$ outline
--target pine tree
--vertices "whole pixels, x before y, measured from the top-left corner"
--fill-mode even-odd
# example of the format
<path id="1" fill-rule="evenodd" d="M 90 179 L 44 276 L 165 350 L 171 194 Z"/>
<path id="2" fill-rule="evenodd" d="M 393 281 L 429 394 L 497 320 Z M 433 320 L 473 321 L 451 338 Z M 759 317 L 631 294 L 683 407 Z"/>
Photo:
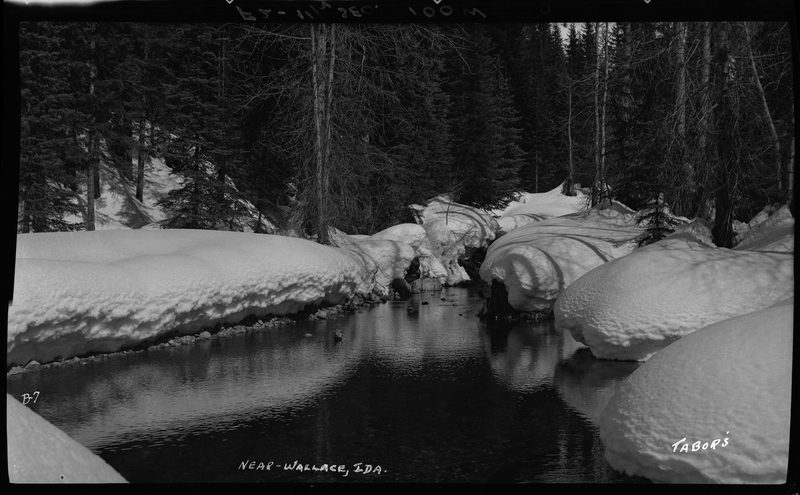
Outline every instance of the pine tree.
<path id="1" fill-rule="evenodd" d="M 519 186 L 519 169 L 522 163 L 517 115 L 499 56 L 494 53 L 495 48 L 481 26 L 475 25 L 468 27 L 469 43 L 464 50 L 464 63 L 453 68 L 448 91 L 452 98 L 451 114 L 452 152 L 454 160 L 452 169 L 455 176 L 463 181 L 457 191 L 457 201 L 484 208 L 498 208 L 506 205 Z"/>
<path id="2" fill-rule="evenodd" d="M 638 245 L 641 247 L 658 241 L 675 231 L 674 227 L 678 226 L 680 222 L 670 215 L 668 207 L 664 200 L 664 194 L 659 192 L 655 198 L 650 200 L 642 210 L 640 210 L 636 217 L 637 224 L 646 226 L 645 232 L 638 238 Z"/>
<path id="3" fill-rule="evenodd" d="M 182 228 L 240 230 L 238 219 L 244 210 L 233 177 L 238 175 L 240 159 L 238 155 L 239 139 L 235 117 L 231 112 L 233 105 L 225 87 L 225 77 L 228 40 L 225 28 L 213 29 L 205 25 L 182 25 L 174 29 L 173 48 L 182 55 L 180 65 L 175 78 L 166 84 L 165 124 L 177 137 L 169 145 L 165 155 L 175 172 L 180 172 L 184 178 L 182 187 L 172 191 L 156 203 L 167 209 L 171 216 L 165 227 Z"/>
<path id="4" fill-rule="evenodd" d="M 82 223 L 71 223 L 64 220 L 65 215 L 80 213 L 76 193 L 77 169 L 81 167 L 86 154 L 78 133 L 86 115 L 76 111 L 76 97 L 72 85 L 72 74 L 79 70 L 66 47 L 69 27 L 63 24 L 26 22 L 20 25 L 20 58 L 21 114 L 20 167 L 19 189 L 20 203 L 19 232 L 40 232 L 82 229 Z"/>

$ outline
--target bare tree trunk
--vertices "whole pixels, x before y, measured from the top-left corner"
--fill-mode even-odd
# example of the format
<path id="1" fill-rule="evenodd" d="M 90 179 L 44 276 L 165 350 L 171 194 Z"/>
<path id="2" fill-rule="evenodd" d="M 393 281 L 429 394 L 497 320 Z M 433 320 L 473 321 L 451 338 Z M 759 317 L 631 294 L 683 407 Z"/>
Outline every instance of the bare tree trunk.
<path id="1" fill-rule="evenodd" d="M 685 189 L 687 198 L 691 210 L 691 204 L 694 200 L 696 186 L 695 185 L 694 168 L 692 162 L 686 158 L 686 55 L 686 25 L 682 22 L 676 22 L 677 39 L 676 60 L 677 72 L 676 95 L 676 100 L 678 152 L 678 159 L 684 170 Z"/>
<path id="2" fill-rule="evenodd" d="M 86 231 L 95 231 L 95 203 L 96 191 L 95 184 L 98 165 L 98 137 L 96 129 L 92 128 L 89 132 L 89 140 L 88 145 L 89 159 L 86 184 L 87 188 L 87 204 Z M 92 24 L 90 30 L 91 41 L 90 42 L 90 81 L 89 92 L 91 104 L 95 91 L 95 82 L 97 71 L 95 60 L 95 56 L 96 42 L 94 36 L 95 24 Z"/>
<path id="3" fill-rule="evenodd" d="M 758 89 L 764 113 L 764 116 L 769 128 L 775 154 L 775 160 L 778 182 L 778 188 L 782 190 L 782 175 L 781 156 L 780 143 L 776 128 L 769 108 L 759 74 L 758 73 L 752 50 L 747 22 L 743 21 L 746 45 L 752 71 L 754 76 L 754 80 Z"/>
<path id="4" fill-rule="evenodd" d="M 601 198 L 607 197 L 605 174 L 606 123 L 607 104 L 608 94 L 608 73 L 609 69 L 608 64 L 608 24 L 606 21 L 605 26 L 603 53 L 604 63 L 603 97 L 602 102 L 602 115 L 600 127 L 600 168 Z"/>
<path id="5" fill-rule="evenodd" d="M 325 244 L 328 239 L 327 213 L 329 193 L 329 177 L 331 133 L 332 93 L 335 62 L 335 27 L 331 24 L 329 41 L 326 26 L 321 24 L 311 25 L 312 63 L 312 79 L 314 128 L 315 182 L 317 205 L 316 229 L 319 242 Z M 330 45 L 330 56 L 326 55 Z"/>
<path id="6" fill-rule="evenodd" d="M 572 119 L 572 82 L 568 75 L 568 117 L 567 124 L 568 146 L 568 155 L 569 175 L 564 189 L 563 194 L 569 196 L 573 196 L 574 167 L 572 129 L 571 125 Z"/>
<path id="7" fill-rule="evenodd" d="M 716 39 L 715 69 L 716 85 L 715 96 L 717 109 L 719 113 L 716 137 L 717 152 L 715 218 L 712 230 L 713 240 L 717 246 L 729 248 L 733 246 L 733 231 L 732 226 L 733 206 L 731 197 L 733 168 L 734 156 L 733 114 L 729 94 L 728 81 L 730 65 L 728 27 L 726 22 L 720 22 L 717 30 Z"/>
<path id="8" fill-rule="evenodd" d="M 601 179 L 601 170 L 600 129 L 601 125 L 600 120 L 599 88 L 600 66 L 600 58 L 597 52 L 600 43 L 599 28 L 600 24 L 596 21 L 595 26 L 595 54 L 596 61 L 595 66 L 594 89 L 594 106 L 595 126 L 594 149 L 595 175 L 592 193 L 591 205 L 594 206 L 599 203 L 600 199 Z"/>
<path id="9" fill-rule="evenodd" d="M 710 74 L 712 58 L 711 53 L 711 40 L 712 22 L 704 22 L 702 44 L 702 54 L 703 58 L 701 80 L 701 97 L 702 105 L 699 123 L 699 158 L 698 163 L 700 170 L 694 170 L 701 173 L 701 189 L 709 186 L 709 164 L 713 155 L 708 146 L 709 136 L 711 132 L 710 122 L 711 112 L 711 99 Z M 704 192 L 699 190 L 695 197 L 698 205 L 697 217 L 707 218 L 711 215 L 707 212 L 708 202 Z"/>

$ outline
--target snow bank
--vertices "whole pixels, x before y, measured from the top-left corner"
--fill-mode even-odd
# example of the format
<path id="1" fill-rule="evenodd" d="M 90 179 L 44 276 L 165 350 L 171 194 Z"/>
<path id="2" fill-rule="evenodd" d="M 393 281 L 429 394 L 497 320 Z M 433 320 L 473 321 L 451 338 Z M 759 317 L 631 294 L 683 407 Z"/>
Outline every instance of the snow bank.
<path id="1" fill-rule="evenodd" d="M 629 376 L 613 396 L 601 416 L 600 436 L 606 447 L 606 457 L 611 466 L 630 475 L 640 475 L 659 482 L 686 483 L 781 484 L 787 479 L 791 405 L 793 302 L 718 322 L 681 339 L 660 352 Z"/>
<path id="2" fill-rule="evenodd" d="M 235 322 L 249 315 L 287 314 L 301 310 L 308 304 L 338 304 L 354 293 L 364 269 L 363 265 L 340 250 L 300 239 L 261 234 L 192 230 L 117 230 L 91 232 L 22 234 L 17 236 L 17 253 L 13 300 L 8 313 L 7 364 L 24 364 L 33 359 L 43 362 L 94 352 L 112 352 L 173 331 L 189 335 L 220 322 Z"/>
<path id="3" fill-rule="evenodd" d="M 7 394 L 7 436 L 8 474 L 10 483 L 126 483 L 125 479 L 102 459 L 74 440 L 40 416 Z"/>
<path id="4" fill-rule="evenodd" d="M 448 272 L 442 264 L 426 246 L 428 246 L 427 231 L 421 225 L 413 224 L 400 224 L 395 226 L 390 227 L 367 238 L 377 240 L 385 239 L 407 244 L 412 248 L 415 256 L 419 259 L 420 265 L 420 272 L 423 277 L 436 280 L 439 284 L 443 284 L 447 280 Z"/>
<path id="5" fill-rule="evenodd" d="M 412 205 L 417 212 L 419 222 L 424 228 L 427 235 L 422 247 L 434 255 L 447 271 L 446 284 L 454 285 L 469 278 L 465 270 L 458 263 L 458 259 L 469 255 L 468 250 L 472 248 L 485 248 L 494 240 L 496 231 L 500 228 L 497 221 L 487 212 L 480 209 L 455 203 L 442 195 L 431 200 L 427 206 Z"/>
<path id="6" fill-rule="evenodd" d="M 336 246 L 351 252 L 365 265 L 363 281 L 357 292 L 367 293 L 373 290 L 386 295 L 392 279 L 404 277 L 414 258 L 419 258 L 422 274 L 443 282 L 446 277 L 446 271 L 434 256 L 422 246 L 426 239 L 426 230 L 417 224 L 399 224 L 371 236 L 349 235 L 333 227 L 329 228 L 329 240 Z"/>
<path id="7" fill-rule="evenodd" d="M 769 251 L 794 252 L 794 219 L 787 205 L 779 209 L 765 220 L 756 222 L 764 212 L 760 213 L 749 225 L 756 225 L 745 232 L 739 242 L 734 248 L 738 250 Z"/>
<path id="8" fill-rule="evenodd" d="M 556 324 L 569 330 L 575 339 L 587 345 L 597 358 L 645 361 L 662 348 L 680 338 L 714 322 L 763 309 L 794 294 L 793 254 L 740 251 L 709 247 L 688 233 L 678 233 L 640 249 L 626 256 L 593 269 L 571 285 L 557 301 L 554 308 Z"/>
<path id="9" fill-rule="evenodd" d="M 499 216 L 508 218 L 519 215 L 533 215 L 548 218 L 563 216 L 583 210 L 588 198 L 583 192 L 576 188 L 576 196 L 566 196 L 562 194 L 563 184 L 549 191 L 542 193 L 522 193 L 518 195 L 518 199 L 509 203 L 504 210 L 498 211 Z"/>
<path id="10" fill-rule="evenodd" d="M 627 254 L 635 248 L 635 240 L 644 230 L 634 226 L 633 215 L 613 208 L 597 209 L 541 221 L 518 228 L 500 238 L 491 245 L 480 269 L 480 277 L 489 284 L 496 279 L 504 284 L 508 293 L 508 302 L 514 308 L 521 311 L 531 311 L 550 308 L 563 291 L 580 277 L 597 266 Z"/>

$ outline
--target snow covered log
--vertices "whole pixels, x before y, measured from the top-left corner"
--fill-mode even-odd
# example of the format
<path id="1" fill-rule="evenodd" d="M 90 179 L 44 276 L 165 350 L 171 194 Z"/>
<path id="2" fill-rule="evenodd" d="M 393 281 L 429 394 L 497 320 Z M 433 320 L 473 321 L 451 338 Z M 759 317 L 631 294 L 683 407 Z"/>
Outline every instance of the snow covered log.
<path id="1" fill-rule="evenodd" d="M 447 270 L 446 284 L 454 285 L 470 278 L 460 265 L 457 260 L 470 256 L 468 250 L 487 247 L 495 238 L 495 234 L 499 227 L 497 221 L 486 211 L 450 201 L 447 197 L 439 196 L 430 201 L 427 206 L 414 205 L 420 223 L 426 231 L 427 235 L 422 247 L 434 255 Z"/>
<path id="2" fill-rule="evenodd" d="M 504 284 L 508 293 L 508 302 L 515 309 L 521 311 L 531 311 L 551 308 L 556 299 L 577 279 L 596 267 L 631 252 L 635 247 L 635 240 L 644 230 L 633 225 L 633 216 L 613 207 L 605 209 L 597 209 L 536 222 L 516 229 L 501 237 L 491 245 L 480 269 L 480 277 L 489 284 L 496 279 Z"/>
<path id="3" fill-rule="evenodd" d="M 612 467 L 627 474 L 643 476 L 658 482 L 688 483 L 781 484 L 787 480 L 790 430 L 793 332 L 793 298 L 769 308 L 718 322 L 683 338 L 661 351 L 631 374 L 615 392 L 600 418 L 600 438 L 606 446 L 606 458 Z"/>
<path id="4" fill-rule="evenodd" d="M 625 256 L 595 268 L 573 283 L 559 298 L 554 307 L 556 325 L 569 330 L 576 340 L 587 345 L 597 358 L 644 361 L 661 349 L 680 338 L 715 322 L 768 307 L 794 294 L 794 256 L 790 253 L 745 251 L 710 247 L 688 233 L 677 233 Z"/>
<path id="5" fill-rule="evenodd" d="M 101 458 L 8 394 L 7 395 L 7 434 L 8 474 L 10 483 L 127 483 L 125 479 Z"/>
<path id="6" fill-rule="evenodd" d="M 42 362 L 94 352 L 111 352 L 174 332 L 191 335 L 218 323 L 235 322 L 247 316 L 281 315 L 296 312 L 311 304 L 339 304 L 356 291 L 364 266 L 340 250 L 297 238 L 245 233 L 195 230 L 109 230 L 89 232 L 18 234 L 13 301 L 9 306 L 7 344 L 7 365 L 24 364 L 33 359 Z"/>

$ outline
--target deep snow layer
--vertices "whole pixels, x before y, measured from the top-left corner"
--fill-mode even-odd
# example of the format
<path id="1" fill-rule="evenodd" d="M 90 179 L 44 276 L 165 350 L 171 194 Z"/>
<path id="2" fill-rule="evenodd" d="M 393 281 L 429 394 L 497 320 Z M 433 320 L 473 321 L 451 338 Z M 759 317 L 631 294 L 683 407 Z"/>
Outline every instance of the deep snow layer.
<path id="1" fill-rule="evenodd" d="M 7 365 L 24 364 L 33 359 L 43 362 L 94 352 L 110 352 L 173 332 L 191 334 L 218 323 L 238 321 L 249 315 L 281 315 L 296 312 L 311 304 L 338 304 L 353 294 L 362 281 L 364 267 L 348 252 L 301 239 L 261 234 L 191 230 L 112 230 L 88 232 L 27 234 L 17 235 L 17 253 L 13 301 L 8 308 Z"/>
<path id="2" fill-rule="evenodd" d="M 475 248 L 486 248 L 495 238 L 495 234 L 499 227 L 493 216 L 484 210 L 456 203 L 443 196 L 431 199 L 426 206 L 415 205 L 411 206 L 417 211 L 419 222 L 425 230 L 427 235 L 421 246 L 439 260 L 447 272 L 446 284 L 454 285 L 470 278 L 463 267 L 457 263 L 459 259 L 469 255 L 468 250 Z"/>
<path id="3" fill-rule="evenodd" d="M 517 200 L 510 202 L 505 209 L 494 212 L 498 217 L 499 229 L 497 233 L 498 236 L 504 235 L 519 227 L 538 221 L 550 218 L 563 216 L 578 212 L 585 209 L 588 203 L 588 196 L 576 188 L 576 196 L 566 196 L 562 194 L 563 183 L 550 191 L 542 193 L 522 193 L 518 195 Z"/>
<path id="4" fill-rule="evenodd" d="M 644 230 L 635 226 L 633 213 L 618 204 L 608 208 L 600 208 L 536 222 L 517 228 L 501 237 L 491 245 L 480 269 L 480 277 L 489 284 L 496 279 L 504 284 L 508 293 L 508 302 L 514 308 L 521 311 L 530 311 L 551 308 L 556 299 L 577 279 L 592 269 L 609 261 L 630 253 L 636 246 L 635 240 Z"/>
<path id="5" fill-rule="evenodd" d="M 784 483 L 787 477 L 791 406 L 793 322 L 793 298 L 773 307 L 722 321 L 697 331 L 665 348 L 636 370 L 616 391 L 601 416 L 600 436 L 606 447 L 606 458 L 615 469 L 661 482 L 684 483 Z"/>
<path id="6" fill-rule="evenodd" d="M 563 293 L 554 306 L 556 325 L 569 330 L 576 340 L 587 345 L 597 358 L 643 361 L 674 341 L 712 323 L 768 307 L 794 294 L 794 256 L 790 253 L 745 251 L 709 247 L 688 233 L 678 233 L 593 269 L 575 282 Z"/>
<path id="7" fill-rule="evenodd" d="M 427 231 L 419 224 L 400 224 L 389 228 L 370 236 L 348 235 L 333 227 L 329 228 L 329 239 L 336 246 L 352 252 L 365 266 L 363 279 L 370 282 L 360 286 L 358 292 L 368 292 L 372 290 L 386 295 L 392 280 L 404 277 L 413 259 L 417 258 L 420 262 L 420 271 L 422 276 L 436 280 L 440 285 L 447 280 L 447 271 L 435 256 L 423 246 L 427 239 Z"/>
<path id="8" fill-rule="evenodd" d="M 9 482 L 14 483 L 126 483 L 125 479 L 102 459 L 71 438 L 65 433 L 12 397 L 7 393 L 7 445 Z"/>

